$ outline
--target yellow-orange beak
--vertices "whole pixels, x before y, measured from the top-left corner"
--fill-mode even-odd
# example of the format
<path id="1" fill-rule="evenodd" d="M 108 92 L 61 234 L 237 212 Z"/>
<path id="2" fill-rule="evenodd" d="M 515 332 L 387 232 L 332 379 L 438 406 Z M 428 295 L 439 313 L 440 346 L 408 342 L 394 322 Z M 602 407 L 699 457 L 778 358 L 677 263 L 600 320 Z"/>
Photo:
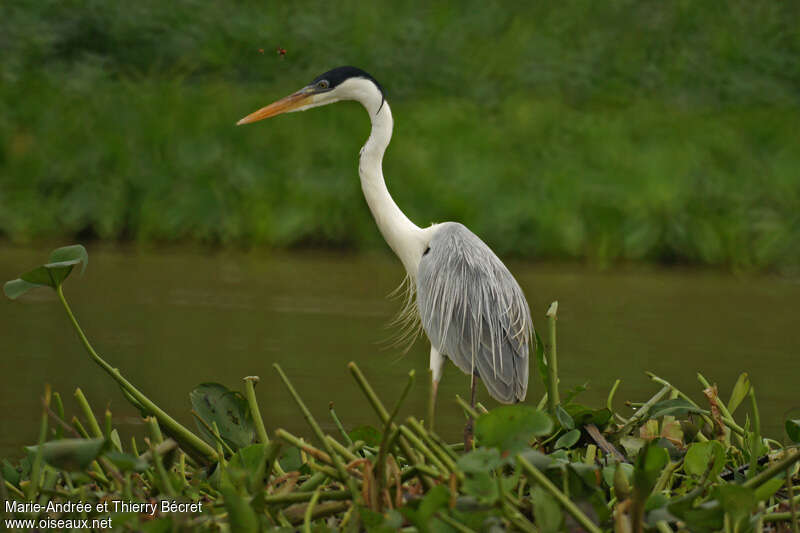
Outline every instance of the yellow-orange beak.
<path id="1" fill-rule="evenodd" d="M 294 93 L 250 114 L 238 121 L 237 125 L 247 124 L 292 111 L 310 104 L 312 99 L 313 94 L 305 88 Z"/>

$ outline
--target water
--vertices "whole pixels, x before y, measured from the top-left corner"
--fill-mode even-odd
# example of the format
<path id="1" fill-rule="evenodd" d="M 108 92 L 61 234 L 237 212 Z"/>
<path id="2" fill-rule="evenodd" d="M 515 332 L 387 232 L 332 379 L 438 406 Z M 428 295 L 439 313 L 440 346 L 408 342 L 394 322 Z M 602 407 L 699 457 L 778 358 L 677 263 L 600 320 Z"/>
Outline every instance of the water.
<path id="1" fill-rule="evenodd" d="M 417 382 L 403 412 L 425 416 L 428 346 L 420 340 L 406 353 L 385 345 L 392 332 L 386 326 L 400 303 L 386 298 L 404 276 L 399 261 L 387 254 L 355 255 L 315 253 L 221 252 L 174 248 L 146 251 L 90 245 L 90 264 L 83 279 L 74 276 L 64 285 L 67 297 L 97 351 L 163 408 L 194 429 L 187 393 L 198 383 L 213 381 L 242 389 L 242 376 L 261 375 L 257 393 L 268 430 L 280 427 L 305 435 L 311 434 L 271 365 L 279 362 L 326 430 L 336 431 L 326 410 L 332 401 L 346 426 L 378 422 L 346 368 L 347 361 L 356 361 L 387 404 L 397 399 L 410 369 L 417 370 Z M 756 387 L 765 431 L 781 439 L 783 416 L 800 405 L 798 390 L 800 339 L 798 316 L 800 282 L 772 277 L 741 277 L 708 271 L 626 269 L 607 273 L 574 266 L 508 263 L 528 296 L 535 322 L 543 336 L 546 331 L 544 313 L 550 301 L 559 299 L 559 359 L 563 390 L 589 382 L 590 389 L 579 398 L 584 403 L 601 407 L 615 378 L 623 379 L 614 403 L 645 400 L 658 389 L 643 373 L 650 370 L 670 380 L 704 405 L 696 371 L 718 383 L 724 400 L 740 372 L 747 371 Z M 80 385 L 100 417 L 108 403 L 124 435 L 145 434 L 139 418 L 113 383 L 85 354 L 52 291 L 38 290 L 18 301 L 0 300 L 0 456 L 20 456 L 20 446 L 36 441 L 42 389 L 47 382 L 63 395 L 68 414 L 79 413 L 72 392 Z M 464 419 L 452 398 L 468 393 L 468 378 L 448 364 L 441 387 L 437 421 L 447 439 L 458 440 Z M 0 279 L 9 279 L 41 263 L 48 250 L 0 247 Z M 539 401 L 542 391 L 538 375 L 532 378 L 528 401 Z M 478 399 L 493 406 L 482 387 Z"/>

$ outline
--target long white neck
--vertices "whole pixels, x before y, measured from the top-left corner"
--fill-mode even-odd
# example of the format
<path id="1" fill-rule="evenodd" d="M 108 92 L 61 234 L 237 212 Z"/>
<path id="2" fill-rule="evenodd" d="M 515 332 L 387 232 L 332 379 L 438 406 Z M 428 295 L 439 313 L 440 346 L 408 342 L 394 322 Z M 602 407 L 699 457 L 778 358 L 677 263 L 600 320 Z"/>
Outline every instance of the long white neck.
<path id="1" fill-rule="evenodd" d="M 359 172 L 363 193 L 379 229 L 387 243 L 403 263 L 410 277 L 415 280 L 420 259 L 429 239 L 429 231 L 419 228 L 402 212 L 392 198 L 387 188 L 382 171 L 382 159 L 392 135 L 393 121 L 390 108 L 375 85 L 367 80 L 358 80 L 358 87 L 353 86 L 352 97 L 363 105 L 369 114 L 372 125 L 370 136 L 361 150 L 359 165 Z"/>

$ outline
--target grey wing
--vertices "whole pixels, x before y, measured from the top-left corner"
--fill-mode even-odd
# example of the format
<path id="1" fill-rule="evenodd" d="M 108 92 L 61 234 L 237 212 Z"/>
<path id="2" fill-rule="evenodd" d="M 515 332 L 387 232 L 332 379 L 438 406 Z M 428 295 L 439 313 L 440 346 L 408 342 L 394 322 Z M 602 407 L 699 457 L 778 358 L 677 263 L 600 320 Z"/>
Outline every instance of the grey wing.
<path id="1" fill-rule="evenodd" d="M 478 375 L 494 398 L 502 402 L 509 403 L 523 400 L 527 392 L 529 360 L 529 344 L 533 330 L 529 308 L 522 291 L 510 272 L 489 247 L 463 225 L 451 222 L 440 225 L 421 260 L 417 277 L 417 304 L 422 324 L 432 344 L 465 373 Z"/>

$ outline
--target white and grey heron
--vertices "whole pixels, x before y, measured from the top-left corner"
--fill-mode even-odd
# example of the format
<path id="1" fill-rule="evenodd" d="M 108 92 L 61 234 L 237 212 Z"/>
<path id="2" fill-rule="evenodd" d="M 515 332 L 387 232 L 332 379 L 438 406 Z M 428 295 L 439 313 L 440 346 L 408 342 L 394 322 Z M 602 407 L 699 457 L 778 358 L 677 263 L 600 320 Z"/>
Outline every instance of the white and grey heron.
<path id="1" fill-rule="evenodd" d="M 356 67 L 344 66 L 326 72 L 301 89 L 241 119 L 237 124 L 246 124 L 284 113 L 304 110 L 346 100 L 360 102 L 368 113 L 372 124 L 370 136 L 360 152 L 359 173 L 363 193 L 380 232 L 406 268 L 412 290 L 416 293 L 416 310 L 430 342 L 430 367 L 432 371 L 434 402 L 445 359 L 449 359 L 461 370 L 471 376 L 471 399 L 475 402 L 475 375 L 483 381 L 492 397 L 503 403 L 512 403 L 524 400 L 527 391 L 529 371 L 529 346 L 534 333 L 529 307 L 522 290 L 508 269 L 486 244 L 459 222 L 449 222 L 434 224 L 426 228 L 419 227 L 406 217 L 393 200 L 386 186 L 382 169 L 382 159 L 392 136 L 393 118 L 382 87 L 371 75 Z"/>

